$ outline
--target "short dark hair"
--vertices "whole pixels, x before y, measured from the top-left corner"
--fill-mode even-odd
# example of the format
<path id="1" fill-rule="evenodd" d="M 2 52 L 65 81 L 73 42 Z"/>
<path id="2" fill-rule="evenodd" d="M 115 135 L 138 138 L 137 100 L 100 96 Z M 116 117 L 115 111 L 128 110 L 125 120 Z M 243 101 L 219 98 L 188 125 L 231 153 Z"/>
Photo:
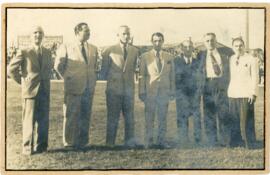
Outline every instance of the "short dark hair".
<path id="1" fill-rule="evenodd" d="M 82 30 L 82 26 L 88 26 L 88 24 L 84 22 L 80 22 L 82 23 L 77 24 L 74 29 L 75 35 L 79 34 L 77 33 L 80 32 Z"/>
<path id="2" fill-rule="evenodd" d="M 154 36 L 161 37 L 164 42 L 164 35 L 163 34 L 159 32 L 154 32 L 156 33 L 153 33 L 151 37 L 151 41 L 153 41 L 153 38 Z"/>
<path id="3" fill-rule="evenodd" d="M 216 38 L 216 34 L 212 32 L 209 32 L 205 34 L 204 37 L 209 36 L 214 36 L 212 37 Z"/>
<path id="4" fill-rule="evenodd" d="M 243 45 L 245 45 L 244 40 L 243 41 L 242 37 L 236 37 L 238 38 L 233 38 L 232 40 L 232 44 L 233 46 L 234 42 L 239 41 L 243 43 Z"/>

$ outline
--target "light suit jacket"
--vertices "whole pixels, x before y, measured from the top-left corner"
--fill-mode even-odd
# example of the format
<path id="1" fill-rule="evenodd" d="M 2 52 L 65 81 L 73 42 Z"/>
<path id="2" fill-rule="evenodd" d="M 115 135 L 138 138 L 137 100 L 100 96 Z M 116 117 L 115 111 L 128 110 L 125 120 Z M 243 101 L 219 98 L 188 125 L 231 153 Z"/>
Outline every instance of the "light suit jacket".
<path id="1" fill-rule="evenodd" d="M 81 51 L 80 45 L 77 43 L 73 44 L 67 45 L 61 45 L 57 52 L 57 54 L 54 67 L 57 72 L 61 75 L 64 80 L 64 89 L 66 93 L 80 95 L 82 94 L 87 86 L 88 81 L 90 90 L 94 91 L 97 77 L 95 69 L 96 62 L 98 57 L 97 47 L 91 44 L 87 43 L 85 48 L 88 61 L 88 65 L 85 61 Z"/>
<path id="2" fill-rule="evenodd" d="M 175 91 L 175 80 L 174 65 L 173 56 L 168 53 L 164 51 L 161 52 L 161 58 L 162 68 L 160 72 L 159 73 L 154 50 L 151 50 L 151 51 L 144 53 L 141 57 L 140 71 L 139 80 L 139 94 L 146 94 L 146 98 L 150 98 L 159 96 L 165 99 L 169 100 L 170 96 L 174 95 Z"/>
<path id="3" fill-rule="evenodd" d="M 106 92 L 108 92 L 120 95 L 127 95 L 133 98 L 134 94 L 135 74 L 136 65 L 139 54 L 139 50 L 135 47 L 131 45 L 130 44 L 127 48 L 127 55 L 126 62 L 123 57 L 123 52 L 121 47 L 119 43 L 106 49 L 105 50 L 102 54 L 103 59 L 102 64 L 102 71 L 101 69 L 102 74 L 107 81 L 107 85 Z"/>
<path id="4" fill-rule="evenodd" d="M 37 53 L 34 47 L 29 48 L 24 50 L 18 50 L 16 55 L 11 61 L 7 69 L 7 74 L 18 83 L 21 84 L 22 90 L 22 97 L 25 98 L 34 98 L 37 94 L 42 80 L 43 87 L 46 93 L 49 95 L 50 91 L 50 74 L 52 67 L 51 53 L 50 50 L 46 49 L 45 47 L 41 46 L 42 57 L 42 61 L 41 66 L 38 59 Z"/>

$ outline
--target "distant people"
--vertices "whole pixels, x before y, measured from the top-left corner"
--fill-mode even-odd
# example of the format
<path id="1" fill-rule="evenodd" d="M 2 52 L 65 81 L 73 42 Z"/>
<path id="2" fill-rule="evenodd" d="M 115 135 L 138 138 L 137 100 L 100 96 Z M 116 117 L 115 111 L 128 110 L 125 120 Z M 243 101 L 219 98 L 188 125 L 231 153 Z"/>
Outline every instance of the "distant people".
<path id="1" fill-rule="evenodd" d="M 134 111 L 135 75 L 137 59 L 139 55 L 139 50 L 135 47 L 130 44 L 130 28 L 124 25 L 119 27 L 117 35 L 119 40 L 119 43 L 108 48 L 102 53 L 102 65 L 101 72 L 103 76 L 107 81 L 106 94 L 107 116 L 107 123 L 106 144 L 109 146 L 114 146 L 116 138 L 118 125 L 121 111 L 122 112 L 124 119 L 125 128 L 124 145 L 128 147 L 132 147 L 136 146 L 136 142 L 134 136 Z"/>
<path id="2" fill-rule="evenodd" d="M 11 61 L 8 67 L 8 75 L 13 79 L 19 84 L 21 84 L 22 90 L 22 99 L 23 97 L 22 105 L 23 109 L 22 110 L 23 115 L 22 124 L 22 143 L 22 154 L 26 155 L 30 155 L 34 153 L 41 153 L 46 151 L 48 146 L 48 138 L 49 116 L 50 90 L 50 72 L 52 67 L 51 60 L 51 53 L 49 50 L 42 46 L 42 41 L 44 37 L 44 32 L 41 26 L 35 26 L 31 32 L 31 38 L 32 44 L 29 48 L 22 50 L 18 50 L 15 56 Z"/>
<path id="3" fill-rule="evenodd" d="M 225 49 L 221 48 L 217 48 L 217 41 L 215 33 L 206 33 L 204 36 L 204 43 L 207 51 L 202 51 L 198 54 L 198 58 L 201 62 L 201 66 L 200 71 L 201 71 L 200 90 L 203 96 L 204 112 L 204 121 L 205 131 L 208 139 L 207 146 L 215 146 L 220 144 L 218 141 L 218 135 L 223 136 L 223 132 L 219 132 L 219 135 L 217 130 L 219 127 L 219 131 L 224 130 L 227 132 L 225 128 L 227 115 L 228 111 L 228 102 L 227 91 L 229 80 L 229 56 Z M 216 126 L 218 122 L 219 126 Z M 225 142 L 221 144 L 226 144 Z"/>
<path id="4" fill-rule="evenodd" d="M 255 134 L 254 104 L 256 100 L 258 84 L 258 60 L 254 59 L 255 58 L 245 52 L 245 45 L 243 39 L 239 37 L 232 40 L 233 49 L 235 53 L 230 59 L 230 81 L 228 90 L 229 104 L 230 108 L 229 108 L 231 120 L 230 124 L 231 128 L 231 137 L 230 141 L 231 146 L 241 146 L 243 145 L 247 148 L 252 148 L 256 139 Z"/>
<path id="5" fill-rule="evenodd" d="M 76 39 L 73 44 L 60 46 L 57 52 L 57 56 L 55 62 L 55 69 L 64 80 L 64 103 L 63 107 L 64 113 L 63 136 L 63 143 L 66 148 L 71 149 L 80 149 L 84 147 L 88 144 L 89 140 L 89 128 L 92 109 L 93 98 L 95 90 L 96 80 L 97 77 L 95 69 L 98 54 L 97 51 L 97 47 L 87 42 L 90 37 L 90 30 L 87 23 L 80 23 L 76 25 L 74 30 Z"/>
<path id="6" fill-rule="evenodd" d="M 199 72 L 200 60 L 193 57 L 193 51 L 194 49 L 192 40 L 186 40 L 182 42 L 182 46 L 183 54 L 178 55 L 174 60 L 175 70 L 175 79 L 176 97 L 175 95 L 176 100 L 177 120 L 177 124 L 179 137 L 179 141 L 182 145 L 190 143 L 188 132 L 189 124 L 189 116 L 193 116 L 194 125 L 194 129 L 195 143 L 199 144 L 201 140 L 201 132 L 200 109 L 200 95 L 198 92 L 198 84 Z"/>
<path id="7" fill-rule="evenodd" d="M 165 136 L 167 128 L 167 117 L 169 101 L 174 97 L 175 90 L 174 67 L 173 56 L 161 49 L 164 42 L 164 37 L 162 33 L 156 33 L 152 34 L 151 40 L 153 45 L 153 49 L 145 53 L 141 56 L 141 60 L 139 80 L 139 96 L 140 100 L 144 102 L 145 106 L 145 144 L 146 148 L 151 147 L 156 145 L 161 148 L 170 146 L 166 144 Z M 154 141 L 154 121 L 157 112 L 158 126 L 157 141 L 155 145 Z"/>

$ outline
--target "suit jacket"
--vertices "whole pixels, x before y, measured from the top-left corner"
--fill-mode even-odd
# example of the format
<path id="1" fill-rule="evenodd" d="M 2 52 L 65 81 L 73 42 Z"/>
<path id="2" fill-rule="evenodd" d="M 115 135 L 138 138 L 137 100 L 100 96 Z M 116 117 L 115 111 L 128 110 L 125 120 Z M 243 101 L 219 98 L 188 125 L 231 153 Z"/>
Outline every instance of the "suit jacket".
<path id="1" fill-rule="evenodd" d="M 162 65 L 161 71 L 159 72 L 156 60 L 156 58 L 154 50 L 151 50 L 151 51 L 144 53 L 141 57 L 140 71 L 139 80 L 139 94 L 146 94 L 146 98 L 150 98 L 159 96 L 165 99 L 169 100 L 170 96 L 175 94 L 175 78 L 174 67 L 173 56 L 168 53 L 164 51 L 161 52 L 161 57 L 160 57 Z"/>
<path id="2" fill-rule="evenodd" d="M 34 98 L 37 94 L 41 84 L 42 83 L 43 90 L 49 95 L 50 91 L 50 75 L 52 67 L 51 53 L 50 50 L 46 49 L 45 47 L 41 46 L 42 53 L 41 66 L 40 64 L 37 53 L 34 47 L 29 48 L 24 50 L 18 50 L 18 51 L 15 57 L 11 60 L 7 70 L 8 75 L 18 83 L 21 84 L 22 90 L 22 97 L 25 98 Z"/>
<path id="3" fill-rule="evenodd" d="M 121 47 L 119 43 L 106 49 L 105 50 L 102 54 L 103 59 L 102 60 L 102 69 L 101 71 L 104 77 L 107 81 L 107 85 L 106 92 L 109 92 L 120 95 L 127 95 L 133 97 L 134 95 L 135 77 L 136 65 L 139 54 L 139 50 L 135 47 L 131 45 L 130 44 L 127 48 L 127 55 L 126 62 L 123 57 L 123 52 Z"/>
<path id="4" fill-rule="evenodd" d="M 217 50 L 221 58 L 221 60 L 223 67 L 222 71 L 223 69 L 222 76 L 217 80 L 219 81 L 218 86 L 217 88 L 223 91 L 227 91 L 229 82 L 229 57 L 231 56 L 231 52 L 229 52 L 224 48 L 217 48 Z M 198 54 L 198 59 L 201 61 L 200 66 L 199 70 L 200 70 L 201 77 L 199 80 L 199 84 L 200 92 L 203 93 L 204 93 L 205 89 L 207 75 L 206 74 L 206 65 L 207 51 L 203 51 Z"/>
<path id="5" fill-rule="evenodd" d="M 98 57 L 97 47 L 91 44 L 87 43 L 86 42 L 85 47 L 88 63 L 87 65 L 82 54 L 80 46 L 78 43 L 67 45 L 61 45 L 58 50 L 55 62 L 55 69 L 61 76 L 64 80 L 64 89 L 66 93 L 80 95 L 82 94 L 87 86 L 87 82 L 91 91 L 94 91 L 97 77 L 95 69 L 96 62 Z"/>
<path id="6" fill-rule="evenodd" d="M 194 97 L 198 96 L 198 90 L 199 86 L 198 81 L 200 77 L 199 71 L 200 61 L 196 58 L 192 58 L 192 63 L 187 65 L 183 55 L 179 55 L 174 59 L 175 73 L 175 82 L 176 94 L 176 98 L 182 96 Z"/>

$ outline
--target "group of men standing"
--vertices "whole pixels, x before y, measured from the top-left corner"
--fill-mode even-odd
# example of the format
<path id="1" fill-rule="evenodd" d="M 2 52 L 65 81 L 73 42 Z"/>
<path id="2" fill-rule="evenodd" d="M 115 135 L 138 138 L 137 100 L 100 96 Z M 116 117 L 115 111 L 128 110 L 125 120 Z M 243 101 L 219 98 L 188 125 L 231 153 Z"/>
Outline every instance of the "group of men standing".
<path id="1" fill-rule="evenodd" d="M 139 80 L 139 98 L 145 105 L 145 148 L 156 146 L 162 148 L 166 147 L 167 114 L 170 100 L 176 100 L 177 114 L 177 122 L 179 137 L 179 142 L 184 143 L 189 142 L 188 131 L 188 121 L 189 116 L 194 116 L 195 143 L 200 145 L 202 141 L 200 103 L 201 96 L 203 97 L 204 109 L 204 123 L 209 146 L 217 145 L 217 118 L 221 129 L 230 139 L 226 144 L 231 146 L 235 142 L 243 141 L 248 148 L 250 140 L 255 140 L 254 121 L 254 112 L 255 90 L 250 90 L 246 87 L 247 92 L 243 97 L 234 95 L 228 98 L 227 91 L 229 86 L 235 89 L 242 88 L 238 81 L 230 83 L 230 55 L 216 47 L 217 41 L 214 33 L 207 33 L 204 37 L 205 45 L 207 50 L 199 53 L 197 58 L 193 58 L 193 42 L 186 39 L 182 44 L 183 54 L 175 57 L 162 49 L 164 38 L 163 33 L 152 33 L 151 40 L 154 49 L 140 55 L 139 49 L 129 43 L 130 39 L 130 30 L 128 26 L 120 26 L 117 34 L 119 43 L 106 49 L 102 54 L 102 69 L 97 71 L 98 57 L 97 47 L 87 42 L 90 37 L 90 29 L 86 23 L 79 23 L 74 29 L 76 40 L 73 44 L 64 44 L 58 49 L 54 67 L 64 81 L 64 106 L 63 143 L 65 147 L 79 149 L 85 147 L 89 141 L 89 130 L 93 99 L 98 71 L 107 81 L 106 95 L 107 115 L 106 145 L 114 146 L 121 111 L 124 117 L 125 129 L 124 146 L 133 147 L 137 145 L 134 133 L 134 107 L 135 85 L 134 76 L 140 59 Z M 8 75 L 22 85 L 23 109 L 23 154 L 29 154 L 46 151 L 48 146 L 49 102 L 50 87 L 49 72 L 52 67 L 49 50 L 41 46 L 44 33 L 42 27 L 35 27 L 32 34 L 34 46 L 28 49 L 19 51 L 9 64 Z M 249 69 L 242 72 L 241 76 L 246 78 L 244 83 L 251 81 L 249 85 L 254 89 L 257 75 L 252 60 L 247 62 L 243 57 L 249 57 L 244 51 L 244 41 L 240 38 L 233 40 L 233 48 L 238 43 L 238 50 L 236 59 L 241 66 L 243 61 L 243 69 Z M 158 120 L 158 130 L 157 137 L 155 140 L 154 125 L 156 115 Z M 239 41 L 242 45 L 239 50 Z M 247 70 L 252 70 L 250 75 Z M 242 112 L 246 110 L 250 112 Z"/>

